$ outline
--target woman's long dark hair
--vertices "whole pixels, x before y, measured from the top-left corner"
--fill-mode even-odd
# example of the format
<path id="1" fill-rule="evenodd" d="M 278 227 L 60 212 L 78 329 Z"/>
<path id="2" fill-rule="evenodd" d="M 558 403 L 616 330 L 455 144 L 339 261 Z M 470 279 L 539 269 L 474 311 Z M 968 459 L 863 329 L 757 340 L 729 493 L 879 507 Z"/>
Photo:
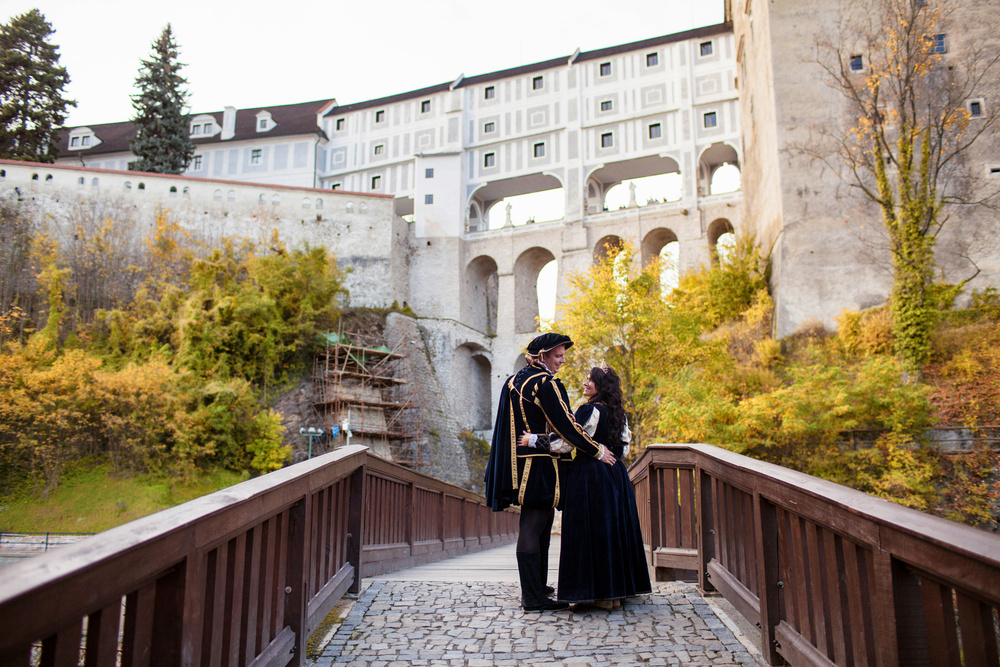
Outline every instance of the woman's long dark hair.
<path id="1" fill-rule="evenodd" d="M 610 423 L 610 432 L 615 439 L 619 441 L 623 428 L 626 423 L 626 416 L 623 403 L 623 397 L 620 378 L 612 367 L 593 367 L 590 372 L 589 377 L 595 386 L 596 394 L 587 402 L 602 404 L 608 408 Z"/>

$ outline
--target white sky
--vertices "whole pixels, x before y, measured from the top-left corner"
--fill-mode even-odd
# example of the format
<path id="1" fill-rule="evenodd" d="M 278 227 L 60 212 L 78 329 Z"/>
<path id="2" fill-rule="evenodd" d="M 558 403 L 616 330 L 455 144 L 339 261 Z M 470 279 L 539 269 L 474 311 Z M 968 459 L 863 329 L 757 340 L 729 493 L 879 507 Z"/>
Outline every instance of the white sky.
<path id="1" fill-rule="evenodd" d="M 66 96 L 78 102 L 65 123 L 70 126 L 129 120 L 132 115 L 130 96 L 141 58 L 149 57 L 152 44 L 167 23 L 171 23 L 188 79 L 192 112 L 215 112 L 228 105 L 243 108 L 335 98 L 344 105 L 454 80 L 460 74 L 471 76 L 568 55 L 578 47 L 584 51 L 617 45 L 723 21 L 723 0 L 626 0 L 614 4 L 601 0 L 509 0 L 500 4 L 471 0 L 383 0 L 379 2 L 307 2 L 303 0 L 227 2 L 215 0 L 162 0 L 4 0 L 2 22 L 37 7 L 56 31 L 52 38 L 71 77 Z"/>

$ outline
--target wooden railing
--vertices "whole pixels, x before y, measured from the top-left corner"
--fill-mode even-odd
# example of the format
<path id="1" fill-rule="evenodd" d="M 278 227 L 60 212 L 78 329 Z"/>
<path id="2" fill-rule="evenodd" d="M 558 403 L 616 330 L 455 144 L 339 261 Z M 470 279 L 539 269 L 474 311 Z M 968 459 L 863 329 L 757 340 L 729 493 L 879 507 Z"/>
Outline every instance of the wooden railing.
<path id="1" fill-rule="evenodd" d="M 0 577 L 0 665 L 278 665 L 303 664 L 306 638 L 346 592 L 359 590 L 359 573 L 386 572 L 412 563 L 462 553 L 515 538 L 516 514 L 493 514 L 479 496 L 370 456 L 364 447 L 348 447 L 104 532 L 86 540 L 5 568 Z"/>
<path id="2" fill-rule="evenodd" d="M 845 487 L 709 445 L 650 445 L 630 469 L 649 557 L 658 579 L 672 579 L 679 570 L 694 570 L 704 591 L 717 589 L 749 620 L 760 628 L 763 652 L 770 664 L 780 664 L 782 658 L 792 665 L 963 666 L 998 666 L 1000 586 L 1000 537 L 891 503 Z"/>

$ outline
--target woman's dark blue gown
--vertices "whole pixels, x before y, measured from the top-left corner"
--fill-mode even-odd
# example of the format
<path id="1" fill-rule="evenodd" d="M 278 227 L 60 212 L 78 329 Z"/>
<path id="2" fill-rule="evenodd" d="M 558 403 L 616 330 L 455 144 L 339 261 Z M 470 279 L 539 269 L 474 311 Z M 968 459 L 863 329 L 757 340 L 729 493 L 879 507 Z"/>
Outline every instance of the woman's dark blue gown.
<path id="1" fill-rule="evenodd" d="M 617 599 L 651 591 L 651 587 L 634 493 L 625 464 L 618 460 L 612 467 L 589 456 L 576 456 L 564 484 L 565 501 L 562 522 L 561 554 L 559 567 L 558 600 L 570 602 L 582 602 Z M 602 444 L 613 443 L 609 448 L 620 459 L 624 448 L 617 437 L 611 437 L 607 409 L 604 405 L 584 404 L 576 411 L 576 419 L 581 425 L 586 424 L 595 409 L 601 415 L 593 438 Z"/>

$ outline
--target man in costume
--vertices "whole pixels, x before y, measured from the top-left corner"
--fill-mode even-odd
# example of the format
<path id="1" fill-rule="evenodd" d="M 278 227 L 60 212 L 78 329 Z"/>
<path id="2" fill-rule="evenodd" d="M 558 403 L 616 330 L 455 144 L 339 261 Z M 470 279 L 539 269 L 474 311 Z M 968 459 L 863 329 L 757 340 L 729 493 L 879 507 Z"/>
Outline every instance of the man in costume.
<path id="1" fill-rule="evenodd" d="M 522 434 L 542 434 L 555 433 L 578 450 L 578 455 L 592 456 L 612 466 L 616 460 L 613 454 L 590 437 L 573 418 L 565 386 L 554 376 L 563 363 L 566 350 L 574 344 L 569 336 L 548 332 L 533 339 L 527 347 L 527 365 L 505 381 L 501 391 L 490 456 L 486 471 L 486 499 L 494 511 L 501 511 L 513 504 L 521 507 L 516 553 L 524 610 L 532 612 L 565 609 L 568 605 L 547 597 L 554 591 L 546 585 L 549 543 L 555 508 L 561 504 L 560 480 L 570 457 L 531 447 L 522 447 L 518 443 Z"/>

